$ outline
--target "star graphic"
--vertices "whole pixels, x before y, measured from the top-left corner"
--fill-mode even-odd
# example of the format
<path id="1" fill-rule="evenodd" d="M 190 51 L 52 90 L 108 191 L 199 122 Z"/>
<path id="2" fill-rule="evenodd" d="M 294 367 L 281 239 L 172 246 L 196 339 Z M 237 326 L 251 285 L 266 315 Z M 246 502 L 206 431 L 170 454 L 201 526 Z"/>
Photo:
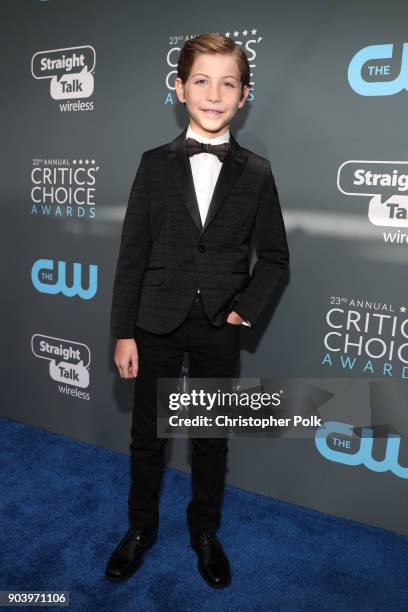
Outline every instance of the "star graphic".
<path id="1" fill-rule="evenodd" d="M 245 36 L 247 36 L 248 32 L 249 31 L 245 30 L 241 32 L 243 33 L 242 34 Z"/>
<path id="2" fill-rule="evenodd" d="M 230 37 L 230 32 L 228 32 L 226 33 L 225 34 L 226 37 Z"/>
<path id="3" fill-rule="evenodd" d="M 252 35 L 254 35 L 258 32 L 257 31 L 256 29 L 252 29 L 251 32 Z"/>
<path id="4" fill-rule="evenodd" d="M 400 311 L 404 313 L 406 312 L 406 308 L 407 307 L 403 306 L 401 308 L 400 306 Z"/>
<path id="5" fill-rule="evenodd" d="M 238 37 L 239 33 L 240 32 L 236 31 L 234 33 L 234 37 Z"/>

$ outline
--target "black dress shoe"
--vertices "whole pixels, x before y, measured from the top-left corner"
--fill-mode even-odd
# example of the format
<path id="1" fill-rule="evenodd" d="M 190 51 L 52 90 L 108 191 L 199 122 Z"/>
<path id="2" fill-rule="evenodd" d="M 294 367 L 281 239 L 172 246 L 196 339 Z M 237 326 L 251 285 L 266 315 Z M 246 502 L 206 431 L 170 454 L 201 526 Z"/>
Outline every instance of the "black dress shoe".
<path id="1" fill-rule="evenodd" d="M 195 534 L 191 534 L 190 544 L 196 552 L 198 556 L 198 568 L 201 574 L 208 584 L 214 588 L 221 588 L 229 586 L 231 579 L 231 575 L 229 562 L 217 537 L 214 530 L 204 530 Z"/>
<path id="2" fill-rule="evenodd" d="M 112 581 L 121 581 L 130 577 L 142 564 L 144 554 L 154 543 L 157 537 L 157 529 L 136 528 L 130 527 L 126 534 L 112 554 L 105 569 L 105 577 Z"/>

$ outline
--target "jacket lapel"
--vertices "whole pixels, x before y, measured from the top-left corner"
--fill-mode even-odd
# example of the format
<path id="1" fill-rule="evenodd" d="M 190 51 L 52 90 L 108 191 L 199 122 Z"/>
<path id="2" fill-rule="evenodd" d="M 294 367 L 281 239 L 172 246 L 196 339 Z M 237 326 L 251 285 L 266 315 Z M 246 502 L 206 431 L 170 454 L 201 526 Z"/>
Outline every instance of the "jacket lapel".
<path id="1" fill-rule="evenodd" d="M 170 169 L 174 177 L 177 186 L 188 210 L 201 234 L 202 234 L 214 218 L 224 202 L 229 192 L 234 184 L 242 173 L 247 157 L 240 146 L 231 133 L 230 135 L 230 152 L 225 159 L 223 163 L 217 180 L 209 207 L 204 226 L 202 226 L 191 167 L 189 158 L 186 153 L 185 144 L 187 128 L 185 128 L 174 140 L 169 143 L 167 150 L 167 157 Z"/>

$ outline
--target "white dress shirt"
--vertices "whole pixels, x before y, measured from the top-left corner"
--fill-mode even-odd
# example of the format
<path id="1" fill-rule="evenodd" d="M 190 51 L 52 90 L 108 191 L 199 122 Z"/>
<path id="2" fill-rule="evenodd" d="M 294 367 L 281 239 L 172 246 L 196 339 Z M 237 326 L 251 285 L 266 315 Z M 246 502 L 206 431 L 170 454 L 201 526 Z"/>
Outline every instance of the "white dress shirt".
<path id="1" fill-rule="evenodd" d="M 202 224 L 204 225 L 213 193 L 222 165 L 222 163 L 216 155 L 210 153 L 202 152 L 189 157 L 199 209 Z M 186 138 L 192 138 L 198 141 L 214 145 L 228 142 L 230 138 L 230 133 L 229 129 L 222 135 L 211 138 L 205 137 L 193 130 L 189 124 L 186 134 Z M 249 321 L 243 321 L 242 324 L 250 327 Z"/>

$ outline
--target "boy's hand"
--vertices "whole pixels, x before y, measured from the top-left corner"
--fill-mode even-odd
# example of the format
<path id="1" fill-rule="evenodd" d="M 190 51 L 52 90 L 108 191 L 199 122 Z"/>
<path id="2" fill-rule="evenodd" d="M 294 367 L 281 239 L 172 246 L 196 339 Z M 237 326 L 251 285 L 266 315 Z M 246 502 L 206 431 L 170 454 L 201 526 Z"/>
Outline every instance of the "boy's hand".
<path id="1" fill-rule="evenodd" d="M 130 338 L 131 339 L 117 339 L 114 358 L 114 361 L 118 369 L 119 375 L 123 378 L 128 379 L 137 377 L 138 371 L 138 352 L 136 343 L 134 339 Z"/>
<path id="2" fill-rule="evenodd" d="M 231 311 L 228 316 L 227 318 L 227 322 L 230 323 L 238 325 L 241 325 L 244 319 L 237 313 L 235 311 Z"/>

